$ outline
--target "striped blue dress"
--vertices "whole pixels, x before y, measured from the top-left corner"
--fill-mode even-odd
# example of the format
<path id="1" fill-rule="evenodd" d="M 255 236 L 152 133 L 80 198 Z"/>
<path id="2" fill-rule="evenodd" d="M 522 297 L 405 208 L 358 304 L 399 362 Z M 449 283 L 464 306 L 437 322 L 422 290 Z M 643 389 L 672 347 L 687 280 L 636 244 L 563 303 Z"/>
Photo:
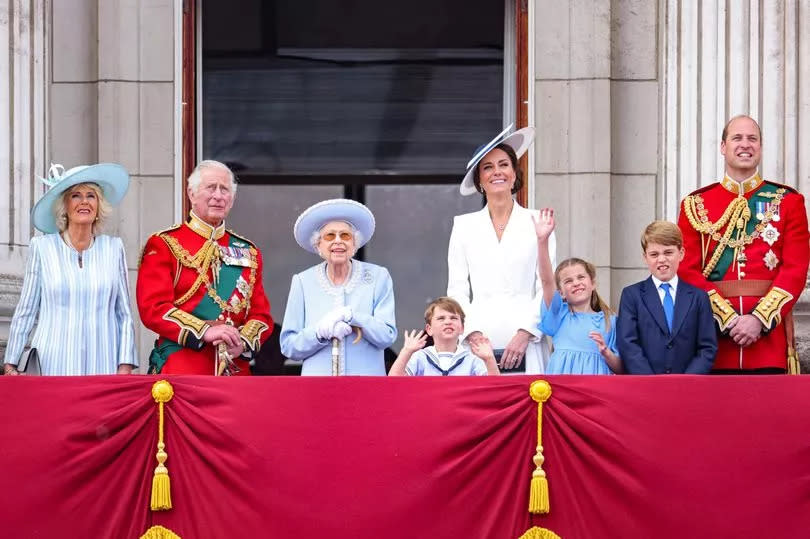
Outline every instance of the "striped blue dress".
<path id="1" fill-rule="evenodd" d="M 82 267 L 79 266 L 79 253 L 63 241 L 59 234 L 32 237 L 22 292 L 11 323 L 5 363 L 18 364 L 33 325 L 38 322 L 31 345 L 38 350 L 42 375 L 115 374 L 119 364 L 138 365 L 135 349 L 133 321 L 130 308 L 125 253 L 121 238 L 102 235 L 97 236 L 89 248 L 82 253 Z"/>

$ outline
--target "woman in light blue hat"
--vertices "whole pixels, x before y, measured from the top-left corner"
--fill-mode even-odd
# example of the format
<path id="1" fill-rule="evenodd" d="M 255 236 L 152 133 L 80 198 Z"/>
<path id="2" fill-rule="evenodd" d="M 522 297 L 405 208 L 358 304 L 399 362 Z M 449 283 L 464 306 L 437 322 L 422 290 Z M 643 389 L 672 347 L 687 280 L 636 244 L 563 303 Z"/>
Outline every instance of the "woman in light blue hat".
<path id="1" fill-rule="evenodd" d="M 137 366 L 134 338 L 134 328 L 130 308 L 125 252 L 121 238 L 100 234 L 101 230 L 113 207 L 122 200 L 129 186 L 129 174 L 118 164 L 97 164 L 75 167 L 67 171 L 60 165 L 51 165 L 47 179 L 41 179 L 49 188 L 32 210 L 33 225 L 45 234 L 31 238 L 28 260 L 21 295 L 12 320 L 4 364 L 4 375 L 19 374 L 17 368 L 33 325 L 37 322 L 30 355 L 38 356 L 41 375 L 128 374 Z"/>
<path id="2" fill-rule="evenodd" d="M 346 199 L 332 199 L 315 204 L 301 214 L 294 225 L 294 238 L 302 248 L 320 256 L 324 261 L 293 276 L 280 336 L 281 352 L 290 359 L 303 360 L 302 375 L 385 375 L 384 350 L 394 342 L 397 336 L 392 279 L 386 268 L 353 259 L 354 253 L 372 237 L 375 227 L 375 217 L 365 205 Z"/>

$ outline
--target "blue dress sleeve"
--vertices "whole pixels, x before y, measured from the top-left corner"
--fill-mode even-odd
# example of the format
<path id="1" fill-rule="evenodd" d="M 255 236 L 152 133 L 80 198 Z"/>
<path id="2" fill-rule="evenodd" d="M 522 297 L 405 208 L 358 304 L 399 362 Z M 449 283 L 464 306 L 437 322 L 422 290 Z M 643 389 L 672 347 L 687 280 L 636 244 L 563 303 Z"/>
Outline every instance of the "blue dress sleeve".
<path id="1" fill-rule="evenodd" d="M 117 365 L 128 364 L 138 368 L 138 362 L 135 345 L 134 324 L 131 312 L 126 257 L 122 240 L 115 236 L 113 243 L 118 259 L 115 308 L 115 314 L 118 331 L 118 339 L 119 347 Z"/>
<path id="2" fill-rule="evenodd" d="M 610 329 L 607 335 L 606 343 L 610 350 L 619 357 L 619 354 L 616 342 L 616 336 L 617 332 L 616 328 L 617 324 L 617 315 L 610 315 Z"/>
<path id="3" fill-rule="evenodd" d="M 24 348 L 39 312 L 41 297 L 41 274 L 39 246 L 40 237 L 35 236 L 31 239 L 26 270 L 23 281 L 22 291 L 10 325 L 8 342 L 4 362 L 9 364 L 18 365 Z M 53 268 L 54 272 L 59 269 Z"/>
<path id="4" fill-rule="evenodd" d="M 296 274 L 292 279 L 280 336 L 280 345 L 282 354 L 288 358 L 298 360 L 305 360 L 321 349 L 329 345 L 329 341 L 318 341 L 315 328 L 306 326 L 305 321 L 305 314 L 306 310 L 304 292 L 300 277 Z"/>
<path id="5" fill-rule="evenodd" d="M 562 322 L 568 311 L 567 303 L 563 302 L 559 292 L 555 291 L 550 305 L 546 307 L 545 302 L 541 300 L 540 319 L 539 328 L 543 333 L 552 337 L 559 331 Z"/>
<path id="6" fill-rule="evenodd" d="M 352 320 L 348 323 L 361 327 L 363 331 L 363 338 L 379 349 L 382 350 L 394 343 L 397 337 L 397 332 L 395 318 L 395 306 L 392 280 L 388 271 L 384 268 L 380 268 L 379 274 L 375 284 L 372 313 L 353 312 Z"/>

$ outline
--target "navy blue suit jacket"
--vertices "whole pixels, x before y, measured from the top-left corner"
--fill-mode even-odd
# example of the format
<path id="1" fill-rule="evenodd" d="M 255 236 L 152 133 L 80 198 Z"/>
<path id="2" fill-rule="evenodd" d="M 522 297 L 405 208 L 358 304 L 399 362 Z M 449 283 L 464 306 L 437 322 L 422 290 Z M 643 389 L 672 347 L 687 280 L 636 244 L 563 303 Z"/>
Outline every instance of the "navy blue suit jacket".
<path id="1" fill-rule="evenodd" d="M 709 299 L 706 292 L 679 279 L 674 304 L 673 329 L 669 331 L 661 300 L 652 278 L 642 281 L 624 288 L 621 296 L 617 327 L 617 346 L 627 374 L 707 373 L 711 369 L 717 349 L 717 337 Z"/>

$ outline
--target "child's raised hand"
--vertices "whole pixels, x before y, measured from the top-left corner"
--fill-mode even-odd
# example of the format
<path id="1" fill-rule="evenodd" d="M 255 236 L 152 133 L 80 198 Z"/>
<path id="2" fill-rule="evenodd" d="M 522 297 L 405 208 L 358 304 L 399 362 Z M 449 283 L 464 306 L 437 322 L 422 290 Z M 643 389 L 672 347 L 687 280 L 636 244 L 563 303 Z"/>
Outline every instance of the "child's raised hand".
<path id="1" fill-rule="evenodd" d="M 542 208 L 539 213 L 539 217 L 536 219 L 532 216 L 534 222 L 536 235 L 539 240 L 547 240 L 555 228 L 554 211 L 552 208 Z"/>
<path id="2" fill-rule="evenodd" d="M 603 355 L 608 348 L 604 341 L 604 339 L 601 333 L 597 331 L 590 331 L 589 336 L 596 344 L 598 348 L 599 353 Z"/>
<path id="3" fill-rule="evenodd" d="M 427 336 L 424 331 L 412 330 L 414 331 L 404 331 L 404 341 L 402 349 L 411 353 L 412 353 L 423 348 L 427 341 Z"/>
<path id="4" fill-rule="evenodd" d="M 490 360 L 495 361 L 494 352 L 490 340 L 487 338 L 482 336 L 481 338 L 470 342 L 470 347 L 473 354 L 485 360 Z"/>

